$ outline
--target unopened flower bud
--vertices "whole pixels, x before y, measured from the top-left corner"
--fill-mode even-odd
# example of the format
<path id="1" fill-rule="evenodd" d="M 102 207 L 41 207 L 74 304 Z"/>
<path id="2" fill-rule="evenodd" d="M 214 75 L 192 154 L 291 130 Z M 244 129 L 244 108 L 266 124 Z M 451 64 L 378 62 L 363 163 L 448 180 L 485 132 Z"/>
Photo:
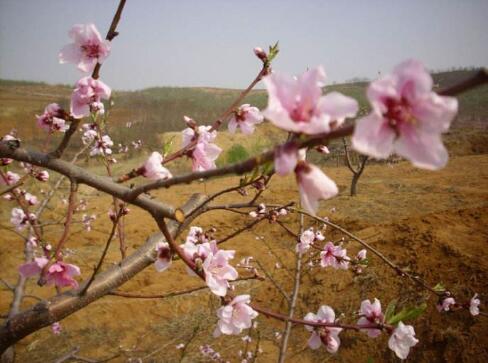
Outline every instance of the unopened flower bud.
<path id="1" fill-rule="evenodd" d="M 187 116 L 183 116 L 184 120 L 188 127 L 192 129 L 196 129 L 197 127 L 197 123 L 191 118 Z"/>
<path id="2" fill-rule="evenodd" d="M 259 47 L 255 47 L 257 48 L 254 48 L 254 52 L 257 57 L 264 62 L 266 62 L 268 58 L 267 55 L 263 49 Z"/>

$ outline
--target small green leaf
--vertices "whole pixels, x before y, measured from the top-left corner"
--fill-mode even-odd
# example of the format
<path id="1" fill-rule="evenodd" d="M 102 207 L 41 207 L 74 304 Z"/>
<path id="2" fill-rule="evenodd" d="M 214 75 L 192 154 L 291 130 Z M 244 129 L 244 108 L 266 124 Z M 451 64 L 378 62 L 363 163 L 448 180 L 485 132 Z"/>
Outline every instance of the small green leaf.
<path id="1" fill-rule="evenodd" d="M 267 175 L 271 174 L 271 173 L 273 169 L 274 165 L 273 161 L 268 161 L 262 165 L 262 175 Z"/>
<path id="2" fill-rule="evenodd" d="M 361 259 L 358 263 L 361 265 L 365 265 L 366 267 L 369 263 L 369 260 L 366 258 L 362 260 Z"/>
<path id="3" fill-rule="evenodd" d="M 442 292 L 446 291 L 446 288 L 441 284 L 443 283 L 439 283 L 437 284 L 432 288 L 437 292 Z"/>
<path id="4" fill-rule="evenodd" d="M 279 52 L 279 42 L 277 41 L 274 45 L 269 47 L 268 62 L 269 63 L 271 63 L 274 58 L 276 57 Z"/>
<path id="5" fill-rule="evenodd" d="M 163 157 L 167 155 L 170 151 L 174 142 L 175 136 L 172 136 L 168 141 L 163 143 Z"/>
<path id="6" fill-rule="evenodd" d="M 404 321 L 412 320 L 420 316 L 426 309 L 427 308 L 427 304 L 426 303 L 422 303 L 419 307 L 417 307 L 410 309 L 404 317 Z"/>
<path id="7" fill-rule="evenodd" d="M 393 315 L 395 311 L 396 305 L 398 301 L 396 300 L 392 300 L 387 307 L 385 311 L 385 320 L 387 321 L 391 320 L 390 319 Z"/>
<path id="8" fill-rule="evenodd" d="M 414 319 L 421 315 L 425 310 L 427 306 L 424 302 L 420 307 L 416 307 L 409 309 L 403 308 L 400 312 L 393 316 L 389 319 L 387 321 L 389 324 L 394 325 L 398 323 L 400 321 L 405 321 Z"/>

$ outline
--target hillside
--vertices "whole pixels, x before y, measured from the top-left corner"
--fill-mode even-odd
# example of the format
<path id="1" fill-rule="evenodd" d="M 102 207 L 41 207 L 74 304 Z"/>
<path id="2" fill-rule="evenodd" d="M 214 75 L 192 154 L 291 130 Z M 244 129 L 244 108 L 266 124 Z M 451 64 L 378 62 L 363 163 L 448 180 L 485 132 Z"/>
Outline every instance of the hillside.
<path id="1" fill-rule="evenodd" d="M 202 123 L 210 123 L 236 98 L 240 90 L 209 88 L 188 88 L 158 87 L 135 91 L 114 91 L 113 100 L 115 104 L 110 121 L 112 125 L 123 125 L 130 121 L 135 125 L 130 131 L 118 129 L 114 131 L 114 137 L 123 142 L 139 138 L 147 140 L 150 144 L 157 143 L 156 135 L 168 131 L 179 131 L 185 126 L 182 120 L 183 115 L 188 115 Z M 48 103 L 56 102 L 68 108 L 72 88 L 67 85 L 50 85 L 42 83 L 0 80 L 0 133 L 4 134 L 14 127 L 18 129 L 22 139 L 38 141 L 44 135 L 37 133 L 34 114 L 39 114 Z M 482 122 L 488 118 L 488 85 L 464 94 L 460 98 L 460 114 L 453 126 L 483 126 Z M 329 85 L 326 90 L 341 92 L 358 100 L 363 113 L 367 111 L 368 105 L 365 96 L 365 89 L 368 83 L 361 82 L 357 83 Z M 441 89 L 469 76 L 470 71 L 453 71 L 434 74 L 435 85 Z M 256 89 L 247 96 L 243 103 L 250 103 L 260 108 L 266 105 L 266 91 Z"/>

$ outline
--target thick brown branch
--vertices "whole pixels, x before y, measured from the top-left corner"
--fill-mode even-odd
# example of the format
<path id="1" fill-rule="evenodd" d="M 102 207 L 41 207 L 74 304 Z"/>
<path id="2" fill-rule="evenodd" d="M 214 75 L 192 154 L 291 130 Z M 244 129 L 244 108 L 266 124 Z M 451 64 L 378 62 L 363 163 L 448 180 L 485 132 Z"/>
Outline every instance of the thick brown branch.
<path id="1" fill-rule="evenodd" d="M 3 142 L 0 142 L 0 157 L 8 157 L 20 161 L 43 167 L 57 172 L 80 184 L 86 184 L 98 190 L 140 207 L 143 209 L 152 213 L 156 212 L 168 218 L 176 219 L 174 208 L 143 196 L 133 197 L 131 189 L 122 185 L 115 183 L 109 178 L 98 176 L 89 172 L 84 169 L 63 160 L 51 157 L 49 155 L 34 151 L 28 151 L 24 149 L 13 149 Z"/>
<path id="2" fill-rule="evenodd" d="M 484 68 L 478 71 L 473 75 L 465 80 L 448 88 L 442 90 L 438 92 L 440 95 L 449 96 L 453 96 L 477 87 L 482 85 L 488 83 L 488 69 Z"/>
<path id="3" fill-rule="evenodd" d="M 151 190 L 161 188 L 167 188 L 179 184 L 191 183 L 193 181 L 201 179 L 207 179 L 219 176 L 234 174 L 240 175 L 251 171 L 256 167 L 274 159 L 274 150 L 270 150 L 259 155 L 242 162 L 225 166 L 221 168 L 186 174 L 180 176 L 176 176 L 170 179 L 154 181 L 133 189 L 132 196 L 136 197 Z M 289 141 L 299 148 L 310 147 L 325 143 L 333 139 L 351 135 L 353 131 L 353 126 L 347 126 L 325 134 L 320 134 L 302 141 Z"/>
<path id="4" fill-rule="evenodd" d="M 19 340 L 37 330 L 58 321 L 79 310 L 113 290 L 132 278 L 139 272 L 154 262 L 155 256 L 154 252 L 156 246 L 163 238 L 160 233 L 152 236 L 134 253 L 123 260 L 118 264 L 113 266 L 106 271 L 98 274 L 84 296 L 78 295 L 86 282 L 82 284 L 79 289 L 67 291 L 50 299 L 44 303 L 37 304 L 32 308 L 9 318 L 0 328 L 0 353 Z M 182 209 L 186 215 L 205 198 L 201 195 L 194 195 Z M 168 227 L 168 232 L 173 236 L 179 233 L 181 226 L 172 220 Z"/>

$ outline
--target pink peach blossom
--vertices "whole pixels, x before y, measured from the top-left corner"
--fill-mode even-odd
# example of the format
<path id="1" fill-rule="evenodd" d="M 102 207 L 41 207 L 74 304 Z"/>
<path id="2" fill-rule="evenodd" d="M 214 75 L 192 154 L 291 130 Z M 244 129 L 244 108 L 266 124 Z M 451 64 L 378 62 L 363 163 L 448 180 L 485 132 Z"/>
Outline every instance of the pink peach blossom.
<path id="1" fill-rule="evenodd" d="M 358 109 L 357 102 L 353 99 L 336 92 L 332 92 L 322 97 L 322 89 L 325 79 L 325 70 L 319 65 L 297 77 L 274 73 L 263 78 L 268 94 L 268 106 L 262 114 L 276 126 L 285 130 L 297 133 L 314 134 L 329 132 L 331 128 L 342 123 L 346 117 L 354 117 Z"/>
<path id="2" fill-rule="evenodd" d="M 415 338 L 415 332 L 413 327 L 409 325 L 405 325 L 400 321 L 398 325 L 393 332 L 389 339 L 388 344 L 389 348 L 394 351 L 397 357 L 401 359 L 406 359 L 409 353 L 411 347 L 415 346 L 419 341 L 419 340 Z"/>
<path id="3" fill-rule="evenodd" d="M 35 205 L 39 202 L 38 201 L 37 197 L 29 193 L 26 193 L 24 196 L 25 199 L 27 203 L 31 206 Z"/>
<path id="4" fill-rule="evenodd" d="M 238 295 L 228 304 L 219 308 L 217 311 L 217 315 L 219 319 L 217 326 L 214 332 L 214 336 L 219 336 L 220 334 L 233 335 L 241 334 L 242 330 L 250 328 L 252 325 L 252 320 L 258 316 L 257 312 L 249 306 L 251 300 L 249 295 Z"/>
<path id="5" fill-rule="evenodd" d="M 0 185 L 13 185 L 17 183 L 20 179 L 20 176 L 16 173 L 9 171 L 8 171 L 0 177 Z"/>
<path id="6" fill-rule="evenodd" d="M 51 327 L 53 334 L 57 335 L 61 334 L 62 330 L 62 327 L 60 323 L 58 322 L 56 322 L 52 324 Z"/>
<path id="7" fill-rule="evenodd" d="M 33 175 L 36 179 L 40 181 L 45 182 L 49 180 L 49 174 L 46 170 L 42 170 L 40 171 L 33 171 Z"/>
<path id="8" fill-rule="evenodd" d="M 275 152 L 274 161 L 274 167 L 277 174 L 281 176 L 284 176 L 295 170 L 298 160 L 298 148 L 292 144 L 288 143 L 278 147 Z"/>
<path id="9" fill-rule="evenodd" d="M 230 133 L 235 133 L 236 129 L 240 128 L 243 134 L 248 135 L 252 134 L 255 129 L 255 125 L 262 123 L 264 118 L 259 111 L 259 109 L 248 104 L 243 104 L 235 111 L 230 120 L 228 124 L 228 128 Z"/>
<path id="10" fill-rule="evenodd" d="M 90 232 L 92 228 L 91 225 L 91 224 L 95 219 L 96 221 L 96 215 L 94 214 L 91 215 L 83 214 L 82 219 L 83 228 L 88 232 Z"/>
<path id="11" fill-rule="evenodd" d="M 306 211 L 307 211 L 314 216 L 318 208 L 320 199 L 328 199 L 334 196 L 338 193 L 338 189 L 335 183 L 329 178 L 317 167 L 304 161 L 300 161 L 295 169 L 296 177 L 301 200 L 301 204 Z"/>
<path id="12" fill-rule="evenodd" d="M 22 264 L 19 268 L 19 272 L 22 276 L 26 278 L 34 276 L 39 275 L 44 267 L 46 266 L 49 261 L 46 257 L 42 256 L 40 257 L 34 257 L 33 261 Z"/>
<path id="13" fill-rule="evenodd" d="M 103 63 L 110 53 L 110 42 L 102 38 L 94 24 L 75 24 L 69 32 L 69 37 L 73 39 L 73 43 L 69 44 L 62 48 L 59 54 L 59 63 L 72 63 L 77 64 L 79 70 L 83 72 L 92 72 L 97 63 Z"/>
<path id="14" fill-rule="evenodd" d="M 75 276 L 80 275 L 80 270 L 78 266 L 72 264 L 68 264 L 61 261 L 57 261 L 57 262 L 50 266 L 47 271 L 46 280 L 47 284 L 54 284 L 58 287 L 70 286 L 74 288 L 78 288 L 78 282 L 72 278 Z"/>
<path id="15" fill-rule="evenodd" d="M 229 285 L 228 281 L 237 279 L 239 273 L 229 264 L 229 260 L 234 258 L 235 251 L 231 250 L 223 251 L 225 250 L 218 250 L 215 254 L 211 253 L 206 257 L 203 263 L 203 270 L 205 274 L 205 280 L 211 291 L 218 296 L 226 296 Z"/>
<path id="16" fill-rule="evenodd" d="M 444 299 L 439 303 L 438 303 L 436 307 L 439 312 L 447 311 L 451 310 L 451 306 L 455 305 L 456 304 L 455 299 L 451 297 L 448 297 Z"/>
<path id="17" fill-rule="evenodd" d="M 359 251 L 356 257 L 357 260 L 360 261 L 365 260 L 367 255 L 367 250 L 365 249 L 363 249 Z"/>
<path id="18" fill-rule="evenodd" d="M 37 125 L 41 128 L 51 133 L 56 131 L 65 132 L 69 127 L 67 126 L 63 117 L 64 116 L 64 112 L 59 105 L 55 103 L 52 103 L 45 107 L 44 113 L 40 116 L 36 115 L 37 121 Z"/>
<path id="19" fill-rule="evenodd" d="M 98 127 L 96 123 L 86 123 L 84 124 L 83 124 L 80 130 L 81 131 L 83 132 L 82 138 L 81 138 L 84 145 L 90 144 L 92 142 L 97 138 L 98 134 L 97 129 Z"/>
<path id="20" fill-rule="evenodd" d="M 478 295 L 476 292 L 475 294 L 471 299 L 469 308 L 471 315 L 475 316 L 479 315 L 479 311 L 480 299 L 478 299 Z"/>
<path id="21" fill-rule="evenodd" d="M 316 147 L 316 150 L 321 153 L 324 154 L 330 154 L 330 151 L 328 147 L 324 145 L 320 145 Z"/>
<path id="22" fill-rule="evenodd" d="M 343 328 L 335 327 L 316 327 L 305 325 L 305 328 L 312 333 L 312 334 L 308 341 L 309 347 L 314 350 L 320 348 L 323 343 L 329 353 L 336 353 L 341 343 L 339 335 Z M 335 314 L 333 309 L 326 305 L 322 305 L 316 314 L 312 313 L 308 313 L 303 319 L 307 321 L 321 323 L 335 323 Z"/>
<path id="23" fill-rule="evenodd" d="M 312 243 L 314 242 L 315 238 L 315 234 L 312 228 L 306 230 L 300 235 L 300 239 L 299 242 L 296 247 L 297 252 L 303 253 L 310 249 Z"/>
<path id="24" fill-rule="evenodd" d="M 76 118 L 82 118 L 90 115 L 91 112 L 100 109 L 99 102 L 103 99 L 109 99 L 111 95 L 111 88 L 100 80 L 91 78 L 93 77 L 82 77 L 76 84 L 76 86 L 72 94 L 70 109 L 72 115 Z"/>
<path id="25" fill-rule="evenodd" d="M 356 324 L 360 325 L 364 325 L 372 323 L 375 324 L 382 324 L 384 321 L 384 316 L 382 312 L 381 305 L 380 301 L 375 298 L 372 304 L 369 299 L 362 301 L 359 313 L 361 317 Z M 378 336 L 382 333 L 380 329 L 361 329 L 373 338 Z"/>
<path id="26" fill-rule="evenodd" d="M 160 272 L 164 271 L 170 267 L 172 260 L 172 254 L 168 243 L 166 242 L 161 242 L 157 244 L 156 249 L 157 257 L 155 262 L 154 265 L 157 271 Z"/>
<path id="27" fill-rule="evenodd" d="M 432 91 L 433 80 L 420 62 L 413 60 L 409 60 L 398 65 L 391 74 L 371 83 L 367 91 L 367 95 L 373 109 L 370 114 L 362 118 L 357 122 L 352 139 L 352 145 L 357 151 L 376 158 L 387 158 L 390 154 L 395 153 L 409 160 L 417 167 L 433 170 L 439 169 L 445 166 L 449 157 L 441 139 L 441 134 L 447 131 L 458 110 L 458 104 L 456 98 L 440 96 Z"/>
<path id="28" fill-rule="evenodd" d="M 13 208 L 11 212 L 11 217 L 10 221 L 16 228 L 19 231 L 23 230 L 29 223 L 30 220 L 32 222 L 36 220 L 36 215 L 30 212 L 28 217 L 21 208 Z"/>
<path id="29" fill-rule="evenodd" d="M 32 235 L 28 237 L 27 244 L 30 247 L 28 248 L 32 248 L 32 249 L 38 246 L 39 242 L 38 238 Z"/>
<path id="30" fill-rule="evenodd" d="M 324 267 L 330 266 L 336 269 L 346 269 L 349 267 L 349 263 L 350 259 L 347 255 L 347 251 L 340 246 L 333 245 L 333 242 L 327 242 L 323 250 L 320 254 L 321 259 L 320 264 L 323 268 Z"/>
<path id="31" fill-rule="evenodd" d="M 97 137 L 93 146 L 90 151 L 90 156 L 94 156 L 98 155 L 107 156 L 112 154 L 112 150 L 111 147 L 113 146 L 113 142 L 110 137 L 109 135 L 102 135 L 101 139 Z"/>
<path id="32" fill-rule="evenodd" d="M 189 154 L 192 159 L 192 171 L 203 171 L 216 168 L 215 160 L 217 159 L 222 150 L 222 149 L 213 143 L 217 136 L 217 131 L 210 131 L 212 127 L 210 126 L 199 126 L 196 134 L 194 128 L 187 128 L 182 131 L 182 146 L 185 147 L 189 145 L 193 141 L 197 140 L 197 144 Z"/>
<path id="33" fill-rule="evenodd" d="M 194 244 L 196 243 L 200 243 L 209 242 L 209 240 L 201 227 L 195 226 L 191 226 L 188 234 L 186 238 L 186 242 L 189 242 Z"/>
<path id="34" fill-rule="evenodd" d="M 141 171 L 143 176 L 150 179 L 154 180 L 163 179 L 167 179 L 173 177 L 169 170 L 162 166 L 163 159 L 162 155 L 158 152 L 153 152 L 148 159 L 144 164 Z"/>

